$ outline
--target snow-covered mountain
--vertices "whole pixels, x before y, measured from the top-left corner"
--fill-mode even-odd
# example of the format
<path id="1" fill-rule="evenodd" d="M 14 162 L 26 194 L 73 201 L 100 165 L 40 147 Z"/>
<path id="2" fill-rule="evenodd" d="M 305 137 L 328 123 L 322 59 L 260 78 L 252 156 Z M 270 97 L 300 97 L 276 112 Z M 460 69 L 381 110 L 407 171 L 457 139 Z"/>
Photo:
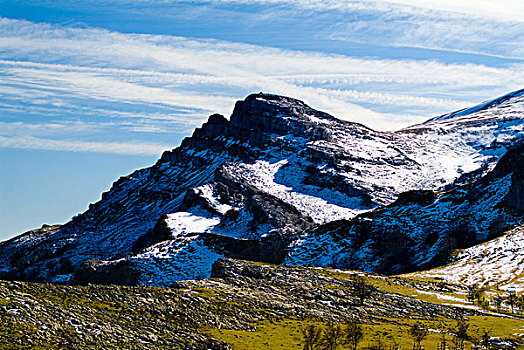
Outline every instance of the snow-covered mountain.
<path id="1" fill-rule="evenodd" d="M 388 216 L 410 217 L 405 227 L 415 227 L 417 222 L 431 222 L 438 230 L 439 221 L 431 219 L 452 213 L 464 216 L 474 214 L 467 245 L 495 235 L 495 219 L 508 226 L 521 221 L 522 198 L 512 192 L 521 190 L 513 170 L 493 170 L 497 162 L 510 149 L 524 141 L 524 89 L 487 103 L 395 132 L 377 132 L 362 125 L 339 120 L 291 98 L 264 94 L 254 94 L 237 103 L 229 120 L 220 115 L 213 115 L 176 149 L 164 153 L 155 165 L 121 178 L 88 210 L 62 226 L 47 227 L 29 232 L 0 244 L 0 278 L 61 282 L 85 282 L 167 285 L 176 280 L 209 277 L 212 262 L 223 256 L 277 263 L 296 263 L 360 267 L 369 270 L 385 271 L 384 266 L 397 266 L 390 271 L 402 271 L 435 263 L 445 251 L 435 247 L 442 235 L 433 244 L 409 245 L 419 255 L 407 264 L 390 265 L 387 261 L 373 262 L 377 254 L 367 254 L 366 246 L 355 250 L 352 230 L 366 220 L 376 226 L 386 222 Z M 421 224 L 409 237 L 415 241 L 427 236 Z M 379 242 L 387 236 L 385 232 L 372 240 Z M 478 193 L 479 200 L 471 200 L 472 193 Z M 358 234 L 365 239 L 365 230 Z M 486 222 L 483 212 L 491 218 Z"/>

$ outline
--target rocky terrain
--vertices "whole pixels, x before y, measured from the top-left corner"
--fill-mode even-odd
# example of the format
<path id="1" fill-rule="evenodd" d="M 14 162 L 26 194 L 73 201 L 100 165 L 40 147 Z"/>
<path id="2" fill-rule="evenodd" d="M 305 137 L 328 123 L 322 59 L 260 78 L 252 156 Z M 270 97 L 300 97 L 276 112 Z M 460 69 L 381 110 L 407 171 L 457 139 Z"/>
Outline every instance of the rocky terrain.
<path id="1" fill-rule="evenodd" d="M 266 349 L 284 346 L 289 349 L 301 349 L 300 329 L 309 323 L 324 324 L 328 322 L 343 323 L 351 318 L 366 326 L 366 341 L 371 342 L 377 332 L 400 332 L 400 339 L 411 345 L 406 329 L 417 320 L 432 328 L 432 338 L 440 337 L 438 329 L 446 330 L 459 319 L 466 318 L 471 324 L 470 332 L 490 324 L 498 324 L 502 327 L 491 328 L 494 341 L 518 342 L 517 334 L 523 335 L 523 320 L 513 315 L 504 315 L 469 307 L 464 299 L 462 287 L 440 281 L 419 280 L 403 277 L 387 277 L 350 271 L 261 264 L 229 259 L 221 259 L 213 264 L 212 279 L 177 282 L 170 288 L 140 286 L 128 287 L 92 285 L 88 286 L 69 286 L 20 282 L 0 282 L 0 348 L 13 349 L 34 348 L 103 349 L 110 348 L 149 349 L 153 348 L 174 349 L 232 349 Z M 364 298 L 360 297 L 363 284 L 368 292 Z"/>
<path id="2" fill-rule="evenodd" d="M 359 215 L 351 220 L 340 220 L 317 226 L 302 233 L 299 239 L 292 243 L 287 263 L 298 264 L 341 267 L 392 274 L 439 266 L 450 260 L 455 250 L 471 247 L 479 243 L 498 236 L 507 229 L 523 222 L 522 200 L 519 194 L 522 189 L 524 162 L 524 144 L 507 152 L 499 161 L 493 171 L 473 182 L 445 191 L 417 190 L 403 193 L 390 205 Z M 516 248 L 515 254 L 510 256 L 517 259 L 519 255 Z M 515 235 L 521 235 L 520 229 Z"/>
<path id="3" fill-rule="evenodd" d="M 453 263 L 430 270 L 413 273 L 412 276 L 435 278 L 439 278 L 465 285 L 471 285 L 476 284 L 502 290 L 513 290 L 518 293 L 524 292 L 524 226 L 522 226 L 512 229 L 500 237 L 458 252 L 453 258 Z"/>
<path id="4" fill-rule="evenodd" d="M 292 98 L 265 94 L 254 94 L 237 103 L 230 119 L 214 114 L 177 148 L 164 153 L 155 165 L 121 178 L 87 210 L 62 226 L 48 226 L 28 232 L 0 244 L 0 279 L 77 284 L 98 283 L 108 284 L 169 286 L 180 280 L 210 277 L 213 262 L 222 257 L 277 263 L 356 268 L 372 272 L 397 273 L 435 266 L 446 261 L 455 248 L 465 248 L 500 235 L 505 229 L 522 222 L 523 197 L 522 158 L 521 144 L 524 136 L 524 89 L 472 108 L 442 116 L 397 132 L 377 132 L 362 125 L 339 120 Z"/>

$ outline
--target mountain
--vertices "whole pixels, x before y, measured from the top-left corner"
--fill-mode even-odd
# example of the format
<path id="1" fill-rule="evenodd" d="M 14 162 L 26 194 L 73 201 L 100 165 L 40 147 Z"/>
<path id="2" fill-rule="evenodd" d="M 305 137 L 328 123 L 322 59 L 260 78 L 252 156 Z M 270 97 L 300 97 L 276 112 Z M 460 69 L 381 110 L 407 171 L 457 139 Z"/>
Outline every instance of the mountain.
<path id="1" fill-rule="evenodd" d="M 524 143 L 507 152 L 498 162 L 494 169 L 477 180 L 446 191 L 416 190 L 401 193 L 396 201 L 389 205 L 360 215 L 351 220 L 340 220 L 317 226 L 300 234 L 298 239 L 293 242 L 286 263 L 293 264 L 343 267 L 367 271 L 394 274 L 424 269 L 441 265 L 447 262 L 455 250 L 472 247 L 477 244 L 501 235 L 504 231 L 521 223 L 524 217 Z M 481 264 L 476 268 L 481 269 L 486 268 Z"/>
<path id="2" fill-rule="evenodd" d="M 237 103 L 230 119 L 214 114 L 176 149 L 165 152 L 155 165 L 121 178 L 87 210 L 62 226 L 48 226 L 28 232 L 0 244 L 0 278 L 61 283 L 99 283 L 169 285 L 179 280 L 210 277 L 212 263 L 223 256 L 271 263 L 302 264 L 359 268 L 369 271 L 395 273 L 435 266 L 447 260 L 454 248 L 467 247 L 500 234 L 504 228 L 522 222 L 522 151 L 518 147 L 524 140 L 524 89 L 487 103 L 395 132 L 378 132 L 359 124 L 347 122 L 311 108 L 299 100 L 276 95 L 254 94 Z M 406 244 L 396 245 L 397 238 L 406 239 Z M 404 260 L 407 253 L 414 255 Z"/>
<path id="3" fill-rule="evenodd" d="M 464 285 L 472 285 L 487 286 L 501 290 L 513 290 L 517 292 L 524 292 L 524 225 L 514 228 L 505 234 L 492 240 L 469 248 L 459 252 L 450 264 L 426 271 L 411 274 L 417 277 L 446 279 L 446 280 Z"/>

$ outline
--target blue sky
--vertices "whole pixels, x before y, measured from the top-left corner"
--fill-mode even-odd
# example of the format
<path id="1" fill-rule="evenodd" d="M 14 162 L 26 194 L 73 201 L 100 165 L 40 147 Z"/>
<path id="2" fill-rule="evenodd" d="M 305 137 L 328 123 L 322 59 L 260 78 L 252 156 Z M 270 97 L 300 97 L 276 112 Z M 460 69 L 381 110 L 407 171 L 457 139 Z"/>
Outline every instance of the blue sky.
<path id="1" fill-rule="evenodd" d="M 359 1 L 301 0 L 215 1 L 123 0 L 13 1 L 0 1 L 0 224 L 0 240 L 47 223 L 62 223 L 85 209 L 120 176 L 154 163 L 163 150 L 175 147 L 212 113 L 230 114 L 235 101 L 252 92 L 264 91 L 292 96 L 340 118 L 363 123 L 375 129 L 393 130 L 524 87 L 524 2 L 520 0 L 487 1 L 421 0 Z"/>

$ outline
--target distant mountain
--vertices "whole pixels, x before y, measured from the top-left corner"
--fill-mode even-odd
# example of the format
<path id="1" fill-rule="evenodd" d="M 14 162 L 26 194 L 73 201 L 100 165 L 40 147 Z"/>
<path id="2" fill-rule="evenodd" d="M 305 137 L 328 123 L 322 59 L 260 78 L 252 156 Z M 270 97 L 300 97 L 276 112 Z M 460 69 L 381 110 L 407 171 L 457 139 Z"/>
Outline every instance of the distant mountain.
<path id="1" fill-rule="evenodd" d="M 292 98 L 265 94 L 254 94 L 237 103 L 230 119 L 214 114 L 176 149 L 164 153 L 155 165 L 120 178 L 99 201 L 64 225 L 33 230 L 0 244 L 0 278 L 52 282 L 169 285 L 177 280 L 209 277 L 212 263 L 222 256 L 273 263 L 288 263 L 359 268 L 369 271 L 394 273 L 435 266 L 445 261 L 454 248 L 467 247 L 500 234 L 503 228 L 522 222 L 522 151 L 518 146 L 524 141 L 524 94 L 521 90 L 480 107 L 455 113 L 395 132 L 377 132 L 362 125 L 339 120 Z M 495 167 L 500 158 L 506 160 Z"/>
<path id="2" fill-rule="evenodd" d="M 437 117 L 433 118 L 426 122 L 426 123 L 459 117 L 471 115 L 478 112 L 488 110 L 492 108 L 505 103 L 505 102 L 513 100 L 520 97 L 524 95 L 524 88 L 507 94 L 493 100 L 489 100 L 475 106 L 467 108 Z M 511 108 L 511 104 L 506 104 L 504 108 Z"/>

